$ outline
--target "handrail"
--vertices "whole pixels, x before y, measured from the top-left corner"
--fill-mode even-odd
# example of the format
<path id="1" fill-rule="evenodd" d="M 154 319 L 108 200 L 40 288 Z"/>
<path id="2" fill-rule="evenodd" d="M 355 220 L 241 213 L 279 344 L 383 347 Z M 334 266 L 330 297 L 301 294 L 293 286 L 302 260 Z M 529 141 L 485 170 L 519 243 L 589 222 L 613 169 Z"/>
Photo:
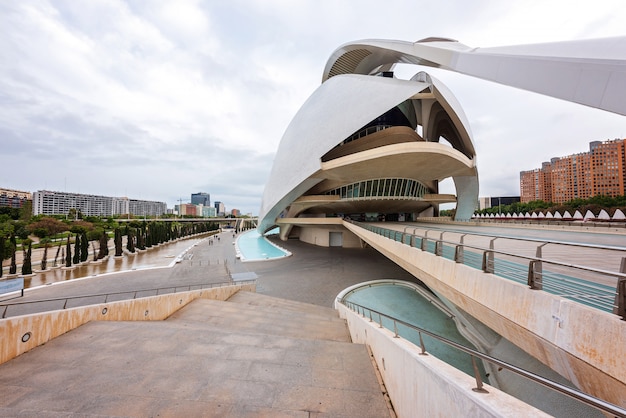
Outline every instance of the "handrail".
<path id="1" fill-rule="evenodd" d="M 489 234 L 446 229 L 442 232 L 452 232 L 456 233 L 476 236 L 491 237 L 516 240 L 517 241 L 523 241 L 571 246 L 577 247 L 599 249 L 604 249 L 614 251 L 626 251 L 626 247 L 612 246 L 584 243 L 575 243 L 575 242 L 547 240 L 537 238 L 523 237 L 518 237 L 507 235 Z M 426 228 L 426 227 L 415 226 L 409 225 L 410 226 L 405 226 L 404 231 L 408 228 L 419 229 L 423 229 L 427 232 L 431 230 L 436 231 L 440 231 L 444 228 L 430 227 Z"/>
<path id="2" fill-rule="evenodd" d="M 564 267 L 572 268 L 622 278 L 626 278 L 626 273 L 619 272 L 600 269 L 579 265 L 561 262 L 555 260 L 551 260 L 539 257 L 535 257 L 512 253 L 491 248 L 487 248 L 475 245 L 465 244 L 461 244 L 458 242 L 439 239 L 434 239 L 426 235 L 412 234 L 404 232 L 396 231 L 392 229 L 388 229 L 389 231 L 398 232 L 402 234 L 406 234 L 426 240 L 470 248 L 472 249 L 494 253 L 523 259 L 540 261 Z M 352 221 L 346 220 L 356 225 L 369 230 L 368 226 L 356 221 Z M 621 247 L 608 248 L 611 249 L 622 249 Z M 546 240 L 538 240 L 536 241 L 544 243 Z M 388 228 L 376 227 L 372 227 L 375 228 L 387 229 Z M 499 236 L 495 238 L 507 238 L 505 237 Z M 493 237 L 493 235 L 484 235 L 489 237 Z M 557 242 L 551 241 L 548 243 L 555 243 Z M 476 235 L 467 233 L 466 235 Z M 597 247 L 601 249 L 605 247 Z M 622 248 L 625 252 L 626 248 Z M 526 240 L 522 238 L 521 240 Z"/>
<path id="3" fill-rule="evenodd" d="M 67 309 L 67 302 L 71 300 L 86 298 L 104 297 L 104 303 L 107 303 L 109 296 L 128 294 L 133 293 L 133 297 L 129 299 L 136 299 L 138 293 L 152 292 L 156 292 L 155 296 L 159 296 L 159 291 L 167 289 L 174 289 L 173 292 L 162 293 L 160 294 L 177 293 L 179 288 L 186 289 L 180 291 L 191 291 L 193 287 L 199 287 L 196 290 L 218 287 L 222 287 L 237 284 L 248 284 L 255 283 L 256 280 L 239 280 L 236 282 L 202 283 L 198 283 L 185 285 L 175 285 L 155 288 L 131 290 L 125 291 L 107 293 L 73 296 L 27 301 L 23 301 L 5 304 L 0 303 L 0 307 L 4 306 L 4 310 L 1 317 L 2 319 L 6 318 L 7 311 L 10 306 L 24 305 L 49 302 L 64 301 L 63 309 Z"/>
<path id="4" fill-rule="evenodd" d="M 454 241 L 444 240 L 441 232 L 439 238 L 428 237 L 429 229 L 417 227 L 405 227 L 403 231 L 371 225 L 356 221 L 346 220 L 354 225 L 379 235 L 398 241 L 398 235 L 400 235 L 400 242 L 415 248 L 415 238 L 421 239 L 421 250 L 426 252 L 427 248 L 426 244 L 429 240 L 435 243 L 435 255 L 441 256 L 441 247 L 444 243 L 456 247 L 454 262 L 463 263 L 463 249 L 467 248 L 482 252 L 483 256 L 482 270 L 494 274 L 494 254 L 522 259 L 529 262 L 528 268 L 527 285 L 534 290 L 543 290 L 542 279 L 548 276 L 542 267 L 542 263 L 598 274 L 615 278 L 617 283 L 615 289 L 605 296 L 615 298 L 608 310 L 626 320 L 626 286 L 619 284 L 626 280 L 626 267 L 619 271 L 612 271 L 547 259 L 540 256 L 540 250 L 535 257 L 493 249 L 493 240 L 506 237 L 496 236 L 490 243 L 489 248 Z M 595 283 L 579 283 L 579 285 L 589 290 L 606 292 L 605 288 L 599 286 Z M 416 234 L 416 229 L 425 229 L 425 235 Z M 607 307 L 607 304 L 595 303 L 596 307 Z M 408 236 L 412 238 L 408 244 L 404 238 Z M 413 228 L 413 233 L 406 232 L 407 228 Z M 536 241 L 545 244 L 547 240 L 538 240 Z M 464 233 L 463 237 L 467 235 L 473 235 L 473 233 Z M 493 235 L 484 235 L 488 237 L 493 237 Z M 511 277 L 500 276 L 509 279 Z M 620 247 L 611 247 L 615 249 Z"/>
<path id="5" fill-rule="evenodd" d="M 481 393 L 488 393 L 482 386 L 482 380 L 475 364 L 475 358 L 479 358 L 495 365 L 506 369 L 514 373 L 586 404 L 602 411 L 618 417 L 626 418 L 626 410 L 618 406 L 580 391 L 553 381 L 499 359 L 464 346 L 432 332 L 362 305 L 344 300 L 337 300 L 342 304 L 353 311 L 365 317 L 365 310 L 369 312 L 370 321 L 373 322 L 372 312 L 379 316 L 379 327 L 383 328 L 382 317 L 394 322 L 394 338 L 399 338 L 397 325 L 400 324 L 418 332 L 420 343 L 421 355 L 428 355 L 421 334 L 425 334 L 445 344 L 470 355 L 472 359 L 477 387 L 471 390 Z"/>

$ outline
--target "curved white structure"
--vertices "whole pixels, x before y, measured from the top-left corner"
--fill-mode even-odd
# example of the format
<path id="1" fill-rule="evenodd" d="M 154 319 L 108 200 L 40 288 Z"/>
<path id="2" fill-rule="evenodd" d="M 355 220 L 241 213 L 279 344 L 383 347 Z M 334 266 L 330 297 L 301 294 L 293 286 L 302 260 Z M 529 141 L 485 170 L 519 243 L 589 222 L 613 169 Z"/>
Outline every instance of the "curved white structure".
<path id="1" fill-rule="evenodd" d="M 335 51 L 325 67 L 323 80 L 346 71 L 359 74 L 367 74 L 376 68 L 384 68 L 394 63 L 409 63 L 441 68 L 510 86 L 621 114 L 626 116 L 626 103 L 623 99 L 623 93 L 626 89 L 626 37 L 611 38 L 486 48 L 472 48 L 450 39 L 440 38 L 429 38 L 414 42 L 378 40 L 367 40 L 352 42 L 342 46 Z"/>
<path id="2" fill-rule="evenodd" d="M 294 225 L 305 226 L 304 218 L 384 216 L 395 218 L 436 215 L 440 203 L 457 202 L 455 220 L 470 220 L 478 195 L 476 157 L 468 122 L 457 100 L 440 81 L 421 71 L 408 81 L 395 78 L 392 71 L 396 62 L 438 67 L 626 115 L 626 103 L 621 96 L 626 87 L 626 37 L 607 39 L 493 48 L 472 48 L 449 39 L 430 38 L 415 42 L 380 40 L 362 40 L 343 45 L 332 54 L 325 67 L 321 85 L 304 104 L 293 119 L 282 138 L 264 194 L 260 214 L 260 229 L 263 233 L 275 225 L 281 225 L 281 238 L 286 239 Z M 452 177 L 457 196 L 438 194 L 438 182 Z M 324 222 L 318 219 L 315 223 L 318 227 Z"/>
<path id="3" fill-rule="evenodd" d="M 324 82 L 304 104 L 286 130 L 277 153 L 271 175 L 266 187 L 262 205 L 260 229 L 264 232 L 274 225 L 280 217 L 295 218 L 300 216 L 351 215 L 363 213 L 392 214 L 416 214 L 444 202 L 456 201 L 454 196 L 438 194 L 438 180 L 454 177 L 459 198 L 457 212 L 467 219 L 471 216 L 478 193 L 478 183 L 474 149 L 467 121 L 456 100 L 442 83 L 422 72 L 410 80 L 399 80 L 386 73 L 377 75 L 344 74 L 333 77 Z M 290 226 L 282 226 L 281 236 L 285 239 Z M 449 144 L 439 143 L 440 138 L 446 139 Z"/>

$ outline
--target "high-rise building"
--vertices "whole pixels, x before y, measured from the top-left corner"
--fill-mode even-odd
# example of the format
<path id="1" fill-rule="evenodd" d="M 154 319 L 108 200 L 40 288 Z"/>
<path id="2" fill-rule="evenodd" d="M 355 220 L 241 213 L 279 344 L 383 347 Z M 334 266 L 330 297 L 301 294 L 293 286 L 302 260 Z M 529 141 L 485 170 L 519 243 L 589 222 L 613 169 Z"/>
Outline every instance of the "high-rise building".
<path id="1" fill-rule="evenodd" d="M 520 184 L 521 202 L 527 202 L 537 200 L 551 201 L 557 203 L 566 202 L 576 198 L 585 199 L 598 195 L 613 196 L 626 195 L 626 143 L 624 139 L 617 139 L 603 142 L 599 141 L 591 142 L 589 152 L 554 158 L 549 162 L 543 162 L 541 169 L 520 172 Z"/>
<path id="2" fill-rule="evenodd" d="M 204 206 L 209 206 L 211 205 L 210 200 L 210 195 L 209 193 L 199 192 L 200 193 L 195 193 L 191 194 L 191 204 L 199 205 L 200 204 Z"/>
<path id="3" fill-rule="evenodd" d="M 215 209 L 216 207 L 217 216 L 224 216 L 225 214 L 225 206 L 222 202 L 218 201 L 216 201 L 214 205 Z"/>
<path id="4" fill-rule="evenodd" d="M 520 172 L 520 199 L 522 202 L 526 202 L 538 200 L 547 201 L 553 201 L 552 196 L 552 186 L 551 177 L 552 165 L 548 162 L 544 162 L 541 168 Z"/>

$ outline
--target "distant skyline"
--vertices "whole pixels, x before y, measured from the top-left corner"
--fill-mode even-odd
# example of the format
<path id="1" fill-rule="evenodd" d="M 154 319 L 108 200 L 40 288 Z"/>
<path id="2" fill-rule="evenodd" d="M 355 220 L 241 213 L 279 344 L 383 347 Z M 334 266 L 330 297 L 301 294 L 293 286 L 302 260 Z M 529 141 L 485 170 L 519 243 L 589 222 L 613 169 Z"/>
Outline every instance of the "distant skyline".
<path id="1" fill-rule="evenodd" d="M 17 2 L 0 2 L 0 50 L 0 187 L 29 191 L 44 189 L 166 202 L 170 208 L 200 189 L 244 213 L 258 214 L 262 193 L 282 134 L 298 109 L 321 82 L 322 70 L 330 54 L 343 43 L 364 38 L 416 40 L 436 35 L 456 39 L 473 48 L 620 36 L 625 34 L 626 9 L 620 0 L 590 3 L 574 0 L 501 2 L 496 0 L 426 2 L 405 0 L 344 2 L 303 0 L 296 3 L 267 0 L 220 2 L 188 0 L 143 2 L 132 0 L 106 0 L 77 3 L 71 0 L 25 0 Z M 519 196 L 519 172 L 539 166 L 545 160 L 584 151 L 590 142 L 626 137 L 625 117 L 435 69 L 401 64 L 395 72 L 402 79 L 424 70 L 443 81 L 458 99 L 467 115 L 476 145 L 481 196 Z"/>

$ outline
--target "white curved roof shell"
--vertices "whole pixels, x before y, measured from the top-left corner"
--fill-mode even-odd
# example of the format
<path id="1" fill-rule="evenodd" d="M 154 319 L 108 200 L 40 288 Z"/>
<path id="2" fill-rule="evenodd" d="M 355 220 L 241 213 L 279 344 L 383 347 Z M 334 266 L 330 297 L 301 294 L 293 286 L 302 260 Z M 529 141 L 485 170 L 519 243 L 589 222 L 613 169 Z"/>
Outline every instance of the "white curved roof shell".
<path id="1" fill-rule="evenodd" d="M 626 101 L 622 98 L 626 87 L 626 37 L 611 38 L 486 48 L 472 48 L 453 40 L 436 38 L 415 42 L 380 40 L 366 40 L 351 42 L 340 47 L 331 56 L 324 71 L 323 80 L 345 71 L 361 74 L 369 74 L 372 70 L 396 63 L 410 63 L 441 68 L 510 86 L 621 114 L 626 116 Z"/>
<path id="2" fill-rule="evenodd" d="M 259 229 L 266 230 L 272 226 L 281 212 L 304 193 L 318 183 L 340 172 L 343 168 L 358 178 L 368 178 L 367 169 L 372 160 L 394 159 L 392 155 L 396 155 L 394 167 L 412 153 L 419 156 L 420 150 L 426 154 L 440 155 L 462 163 L 450 165 L 446 171 L 446 163 L 433 168 L 437 175 L 426 180 L 433 180 L 458 175 L 477 177 L 474 162 L 474 149 L 467 120 L 454 96 L 437 80 L 424 75 L 418 77 L 421 81 L 351 74 L 337 75 L 323 83 L 302 106 L 287 128 L 279 146 L 269 180 L 266 186 L 260 213 L 261 222 Z M 434 142 L 397 145 L 374 150 L 354 156 L 340 158 L 330 163 L 321 163 L 322 156 L 352 134 L 379 116 L 408 99 L 420 97 L 423 93 L 441 106 L 451 118 L 459 132 L 465 155 L 454 149 Z M 389 168 L 388 173 L 370 173 L 374 177 L 387 177 L 400 174 Z M 358 176 L 359 163 L 361 168 L 365 167 L 365 172 Z M 402 161 L 402 165 L 410 167 L 411 161 Z"/>

